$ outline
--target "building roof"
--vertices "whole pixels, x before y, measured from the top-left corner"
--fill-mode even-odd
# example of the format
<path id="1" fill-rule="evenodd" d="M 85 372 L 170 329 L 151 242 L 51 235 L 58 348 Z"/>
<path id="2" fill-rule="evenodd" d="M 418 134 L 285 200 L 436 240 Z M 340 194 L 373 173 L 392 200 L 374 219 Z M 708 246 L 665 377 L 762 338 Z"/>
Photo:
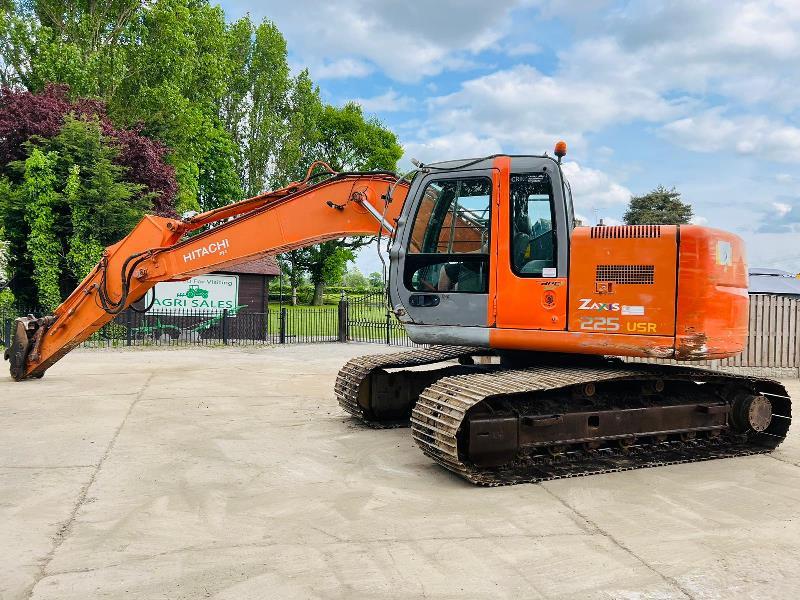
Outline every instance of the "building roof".
<path id="1" fill-rule="evenodd" d="M 753 268 L 749 270 L 749 292 L 752 294 L 767 294 L 791 296 L 796 296 L 800 297 L 800 280 L 796 278 L 790 273 L 775 269 Z"/>
<path id="2" fill-rule="evenodd" d="M 264 255 L 257 258 L 245 261 L 233 266 L 227 266 L 219 272 L 239 274 L 249 274 L 275 276 L 280 274 L 280 268 L 274 256 L 270 255 Z"/>
<path id="3" fill-rule="evenodd" d="M 749 276 L 758 275 L 778 276 L 787 277 L 794 277 L 794 275 L 790 272 L 778 269 L 762 268 L 758 267 L 754 267 L 749 269 Z"/>

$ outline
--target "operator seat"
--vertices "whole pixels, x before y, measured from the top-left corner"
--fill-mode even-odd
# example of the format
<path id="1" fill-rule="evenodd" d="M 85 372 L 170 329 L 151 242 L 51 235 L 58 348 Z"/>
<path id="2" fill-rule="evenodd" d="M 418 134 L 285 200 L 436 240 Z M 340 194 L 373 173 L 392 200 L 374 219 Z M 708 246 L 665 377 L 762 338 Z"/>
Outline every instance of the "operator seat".
<path id="1" fill-rule="evenodd" d="M 530 222 L 527 216 L 520 215 L 515 219 L 514 226 L 514 232 L 512 240 L 512 258 L 513 264 L 516 269 L 521 269 L 526 261 L 526 254 L 528 251 L 531 239 L 531 229 Z"/>

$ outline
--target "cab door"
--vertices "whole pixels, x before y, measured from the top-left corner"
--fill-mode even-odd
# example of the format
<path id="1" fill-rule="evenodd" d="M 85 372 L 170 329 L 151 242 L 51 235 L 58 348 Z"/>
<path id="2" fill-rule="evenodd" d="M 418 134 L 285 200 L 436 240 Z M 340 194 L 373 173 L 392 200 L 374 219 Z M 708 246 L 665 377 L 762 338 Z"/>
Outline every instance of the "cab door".
<path id="1" fill-rule="evenodd" d="M 489 289 L 493 260 L 491 256 L 492 228 L 497 190 L 497 171 L 490 168 L 464 170 L 434 169 L 413 185 L 408 196 L 413 199 L 405 208 L 398 223 L 398 235 L 392 247 L 391 289 L 393 306 L 404 321 L 415 325 L 481 327 L 488 326 Z"/>
<path id="2" fill-rule="evenodd" d="M 512 157 L 504 160 L 500 165 L 506 200 L 498 206 L 497 228 L 498 234 L 497 259 L 496 328 L 532 330 L 563 330 L 567 328 L 567 282 L 569 243 L 568 218 L 560 170 L 556 162 L 546 157 Z"/>

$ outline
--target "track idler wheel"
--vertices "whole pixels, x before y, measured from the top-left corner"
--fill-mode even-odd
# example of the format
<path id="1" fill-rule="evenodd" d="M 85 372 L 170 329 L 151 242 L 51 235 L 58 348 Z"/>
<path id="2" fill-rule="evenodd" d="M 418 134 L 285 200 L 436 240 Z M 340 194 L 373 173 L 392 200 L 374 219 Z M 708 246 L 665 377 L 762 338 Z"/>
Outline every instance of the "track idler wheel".
<path id="1" fill-rule="evenodd" d="M 772 403 L 768 398 L 762 395 L 745 395 L 740 397 L 734 402 L 731 414 L 732 421 L 736 429 L 741 432 L 754 431 L 758 433 L 762 433 L 768 428 L 772 421 L 773 408 Z"/>

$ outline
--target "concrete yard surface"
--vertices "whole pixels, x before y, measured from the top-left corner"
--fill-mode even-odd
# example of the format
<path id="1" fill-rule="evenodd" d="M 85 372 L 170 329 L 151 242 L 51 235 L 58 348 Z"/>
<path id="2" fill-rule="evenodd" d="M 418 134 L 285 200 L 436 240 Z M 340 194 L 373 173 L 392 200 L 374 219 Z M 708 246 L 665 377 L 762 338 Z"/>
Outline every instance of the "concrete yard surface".
<path id="1" fill-rule="evenodd" d="M 0 381 L 0 599 L 177 598 L 249 599 L 254 598 L 795 598 L 800 596 L 800 437 L 794 429 L 776 453 L 500 488 L 476 488 L 434 465 L 414 446 L 408 429 L 371 430 L 348 418 L 335 403 L 333 385 L 338 368 L 352 355 L 397 350 L 380 346 L 333 343 L 258 349 L 208 348 L 167 350 L 73 351 L 40 380 L 14 383 L 5 374 Z M 798 381 L 787 381 L 791 394 L 800 399 Z"/>

